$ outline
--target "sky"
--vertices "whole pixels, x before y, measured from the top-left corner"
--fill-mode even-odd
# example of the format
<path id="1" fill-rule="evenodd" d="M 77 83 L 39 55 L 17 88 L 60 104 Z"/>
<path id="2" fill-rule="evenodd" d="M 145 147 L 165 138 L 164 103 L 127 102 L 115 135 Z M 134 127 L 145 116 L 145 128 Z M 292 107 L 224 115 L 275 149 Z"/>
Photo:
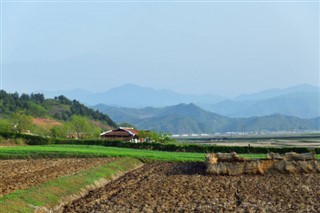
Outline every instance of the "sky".
<path id="1" fill-rule="evenodd" d="M 43 0 L 19 1 L 1 0 L 1 53 L 2 89 L 11 92 L 28 93 L 39 90 L 70 90 L 78 88 L 96 92 L 102 92 L 129 83 L 160 89 L 169 89 L 179 93 L 194 94 L 217 94 L 227 96 L 234 96 L 244 93 L 251 93 L 272 88 L 284 88 L 301 84 L 319 85 L 319 1 L 215 1 L 159 1 L 93 1 L 49 1 Z"/>

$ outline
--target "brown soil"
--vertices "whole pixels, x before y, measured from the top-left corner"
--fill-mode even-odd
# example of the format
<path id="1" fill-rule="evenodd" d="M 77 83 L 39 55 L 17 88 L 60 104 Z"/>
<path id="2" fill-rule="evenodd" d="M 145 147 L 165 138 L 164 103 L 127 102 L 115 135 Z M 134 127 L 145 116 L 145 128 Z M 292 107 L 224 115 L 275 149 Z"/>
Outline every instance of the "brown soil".
<path id="1" fill-rule="evenodd" d="M 206 175 L 203 163 L 156 163 L 146 165 L 141 168 L 134 171 L 123 176 L 100 189 L 92 191 L 86 196 L 64 207 L 64 212 L 320 212 L 320 174 L 299 174 L 293 175 L 285 174 L 281 174 L 229 176 L 222 176 Z"/>
<path id="2" fill-rule="evenodd" d="M 33 118 L 33 119 L 32 123 L 36 125 L 44 127 L 49 128 L 56 126 L 58 126 L 62 125 L 62 123 L 52 119 L 44 118 Z"/>
<path id="3" fill-rule="evenodd" d="M 8 194 L 16 190 L 24 189 L 49 181 L 54 179 L 60 176 L 69 175 L 73 174 L 81 170 L 87 169 L 95 166 L 102 165 L 113 160 L 113 158 L 85 158 L 69 159 L 40 159 L 18 160 L 0 160 L 0 197 L 6 194 Z"/>

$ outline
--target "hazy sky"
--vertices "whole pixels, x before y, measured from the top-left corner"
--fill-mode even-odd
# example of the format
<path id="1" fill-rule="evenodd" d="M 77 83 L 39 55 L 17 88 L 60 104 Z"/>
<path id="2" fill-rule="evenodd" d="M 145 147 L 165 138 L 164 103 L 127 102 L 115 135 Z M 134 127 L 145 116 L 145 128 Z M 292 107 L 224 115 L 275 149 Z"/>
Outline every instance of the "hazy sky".
<path id="1" fill-rule="evenodd" d="M 177 92 L 196 94 L 212 93 L 232 96 L 272 88 L 283 88 L 304 83 L 319 85 L 319 1 L 283 2 L 236 1 L 222 2 L 179 2 L 175 1 L 157 2 L 96 2 L 28 1 L 30 2 L 2 0 L 2 59 L 3 89 L 8 91 L 29 92 L 37 90 L 50 90 L 82 88 L 91 91 L 104 91 L 128 83 L 132 83 L 157 89 L 166 88 Z"/>

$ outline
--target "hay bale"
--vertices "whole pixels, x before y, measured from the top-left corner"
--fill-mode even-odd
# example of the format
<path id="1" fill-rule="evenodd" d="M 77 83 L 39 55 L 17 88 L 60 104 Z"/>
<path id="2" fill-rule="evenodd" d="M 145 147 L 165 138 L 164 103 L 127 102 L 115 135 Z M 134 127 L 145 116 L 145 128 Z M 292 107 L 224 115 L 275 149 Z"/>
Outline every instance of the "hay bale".
<path id="1" fill-rule="evenodd" d="M 280 160 L 284 159 L 284 156 L 283 156 L 278 153 L 275 153 L 271 152 L 267 154 L 267 158 L 269 159 L 276 160 Z"/>
<path id="2" fill-rule="evenodd" d="M 225 163 L 227 168 L 227 175 L 235 176 L 244 174 L 245 164 L 246 163 L 242 163 L 234 162 L 236 163 L 227 162 L 229 163 Z"/>
<path id="3" fill-rule="evenodd" d="M 297 161 L 296 165 L 297 167 L 298 172 L 303 173 L 307 173 L 316 172 L 316 171 L 313 166 L 312 163 L 313 162 L 307 161 Z"/>
<path id="4" fill-rule="evenodd" d="M 205 163 L 207 165 L 212 164 L 216 164 L 218 161 L 218 157 L 216 153 L 212 153 L 207 155 L 206 154 Z"/>
<path id="5" fill-rule="evenodd" d="M 245 174 L 257 174 L 274 173 L 274 172 L 294 174 L 299 173 L 307 173 L 320 172 L 320 161 L 316 160 L 308 160 L 315 158 L 314 153 L 307 153 L 299 154 L 291 152 L 292 153 L 287 153 L 283 156 L 276 153 L 271 153 L 268 156 L 269 159 L 261 160 L 249 160 L 245 161 L 245 159 L 241 157 L 237 156 L 237 154 L 233 152 L 234 153 L 213 153 L 206 156 L 207 173 L 217 175 L 229 175 L 233 176 Z"/>
<path id="6" fill-rule="evenodd" d="M 315 158 L 315 154 L 314 152 L 304 153 L 299 154 L 294 152 L 287 152 L 289 153 L 285 153 L 284 158 L 285 160 L 290 161 L 300 161 L 313 160 L 317 159 Z"/>
<path id="7" fill-rule="evenodd" d="M 260 162 L 258 161 L 248 161 L 250 162 L 245 162 L 244 165 L 245 165 L 243 171 L 244 174 L 260 174 L 264 171 L 260 171 L 262 170 L 258 167 L 260 167 Z"/>
<path id="8" fill-rule="evenodd" d="M 312 165 L 314 173 L 315 172 L 316 172 L 320 173 L 320 162 L 317 160 L 313 161 L 311 161 L 309 162 L 311 166 Z"/>
<path id="9" fill-rule="evenodd" d="M 207 165 L 212 164 L 216 164 L 220 162 L 242 162 L 246 160 L 244 158 L 237 155 L 237 153 L 233 152 L 231 153 L 213 153 L 206 155 L 205 162 Z"/>
<path id="10" fill-rule="evenodd" d="M 283 154 L 285 155 L 280 155 L 279 153 L 275 153 L 271 152 L 267 154 L 267 158 L 269 159 L 276 160 L 296 161 L 309 160 L 315 160 L 315 154 L 314 152 L 304 153 L 299 154 L 299 153 L 294 152 L 290 152 Z"/>
<path id="11" fill-rule="evenodd" d="M 219 153 L 212 154 L 214 155 L 213 158 L 217 158 L 217 162 L 242 162 L 246 160 L 242 157 L 238 156 L 239 155 L 235 152 L 227 153 L 223 153 L 217 152 Z"/>
<path id="12" fill-rule="evenodd" d="M 256 174 L 264 174 L 271 170 L 272 169 L 274 164 L 274 160 L 260 160 L 259 162 L 258 160 L 258 166 L 257 164 L 258 173 Z"/>
<path id="13" fill-rule="evenodd" d="M 285 173 L 294 174 L 298 173 L 297 164 L 295 161 L 284 161 L 285 163 Z"/>
<path id="14" fill-rule="evenodd" d="M 273 167 L 272 168 L 273 170 L 281 173 L 285 173 L 284 170 L 285 172 L 285 168 L 286 164 L 284 160 L 280 160 L 282 161 L 274 161 Z"/>
<path id="15" fill-rule="evenodd" d="M 224 163 L 219 163 L 217 164 L 211 164 L 207 165 L 207 173 L 217 175 L 226 175 L 227 173 L 227 165 Z"/>

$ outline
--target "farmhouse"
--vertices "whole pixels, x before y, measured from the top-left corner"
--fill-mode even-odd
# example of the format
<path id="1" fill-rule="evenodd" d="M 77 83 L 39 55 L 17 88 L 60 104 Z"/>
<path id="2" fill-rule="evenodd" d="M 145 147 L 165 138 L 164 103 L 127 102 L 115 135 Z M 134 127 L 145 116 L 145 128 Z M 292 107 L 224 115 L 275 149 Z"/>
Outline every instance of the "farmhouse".
<path id="1" fill-rule="evenodd" d="M 120 127 L 120 128 L 113 130 L 107 131 L 100 134 L 100 136 L 102 139 L 109 140 L 118 140 L 132 142 L 138 142 L 139 140 L 138 135 L 139 131 L 135 130 L 134 128 L 130 128 Z"/>

